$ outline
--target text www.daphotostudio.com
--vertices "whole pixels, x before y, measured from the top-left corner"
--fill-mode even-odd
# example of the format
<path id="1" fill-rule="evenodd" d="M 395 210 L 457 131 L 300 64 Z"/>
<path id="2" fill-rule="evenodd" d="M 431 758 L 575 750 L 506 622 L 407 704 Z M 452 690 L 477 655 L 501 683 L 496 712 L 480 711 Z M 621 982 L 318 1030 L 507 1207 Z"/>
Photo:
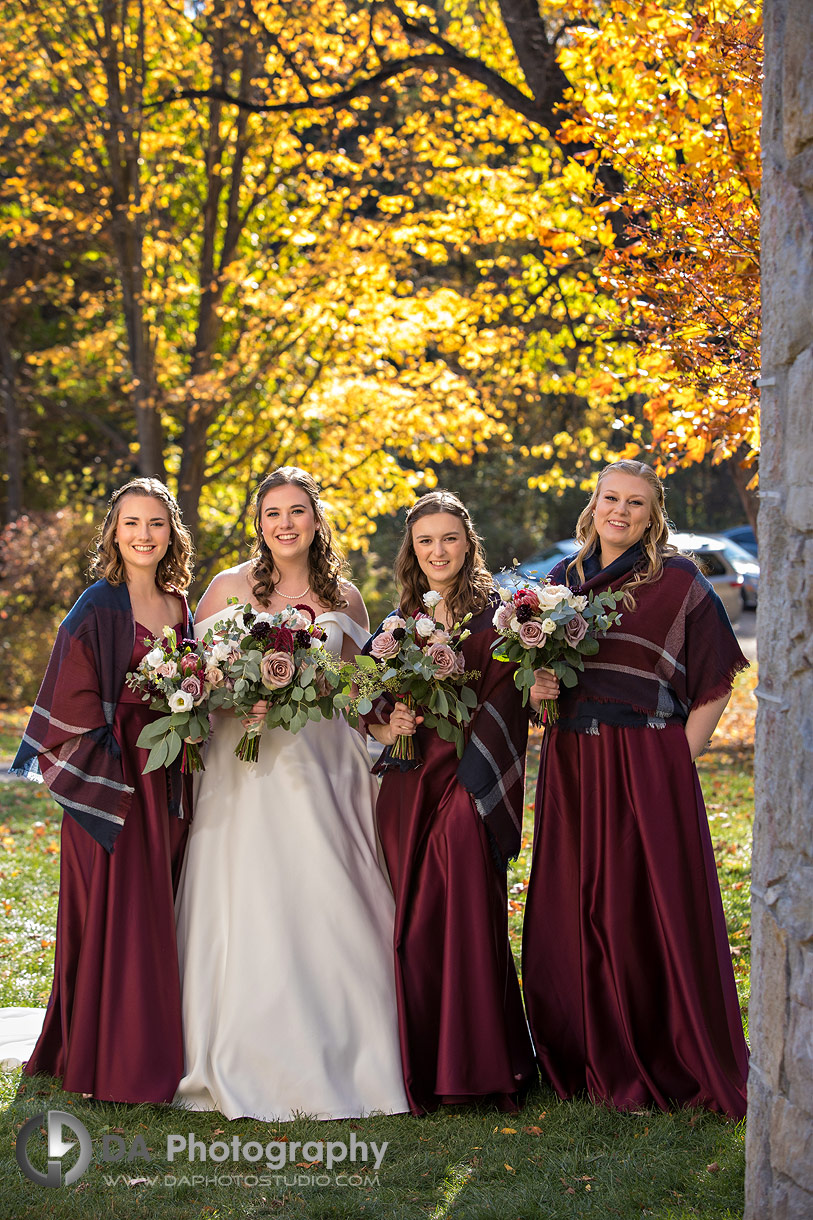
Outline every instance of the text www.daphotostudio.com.
<path id="1" fill-rule="evenodd" d="M 165 1160 L 174 1171 L 155 1175 L 145 1174 L 141 1166 L 157 1162 L 158 1155 L 150 1152 L 141 1134 L 128 1141 L 122 1134 L 107 1132 L 94 1141 L 86 1126 L 76 1116 L 59 1110 L 35 1115 L 22 1126 L 16 1142 L 16 1160 L 22 1172 L 29 1180 L 45 1187 L 69 1186 L 86 1172 L 92 1160 L 98 1164 L 127 1166 L 128 1171 L 104 1176 L 106 1185 L 162 1184 L 167 1185 L 245 1185 L 368 1187 L 378 1185 L 378 1177 L 367 1172 L 367 1164 L 372 1156 L 374 1170 L 379 1171 L 389 1142 L 359 1140 L 352 1131 L 348 1142 L 341 1140 L 244 1140 L 236 1134 L 229 1140 L 203 1141 L 192 1133 L 167 1135 Z M 236 1167 L 245 1164 L 254 1168 L 251 1172 L 226 1172 L 227 1161 Z M 77 1138 L 65 1139 L 65 1128 Z M 184 1160 L 192 1169 L 188 1173 L 182 1167 Z M 332 1175 L 328 1172 L 341 1165 L 340 1171 Z M 73 1158 L 68 1155 L 74 1147 L 78 1151 Z M 134 1179 L 133 1171 L 143 1174 Z M 198 1171 L 203 1164 L 207 1172 Z M 356 1172 L 347 1172 L 352 1165 Z"/>

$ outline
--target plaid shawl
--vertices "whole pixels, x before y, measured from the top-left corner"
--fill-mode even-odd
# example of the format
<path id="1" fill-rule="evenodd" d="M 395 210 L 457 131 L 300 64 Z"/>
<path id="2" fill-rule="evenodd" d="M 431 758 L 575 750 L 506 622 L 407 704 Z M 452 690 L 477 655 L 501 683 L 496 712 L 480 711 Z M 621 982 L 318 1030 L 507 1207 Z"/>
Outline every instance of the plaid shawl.
<path id="1" fill-rule="evenodd" d="M 584 669 L 575 688 L 561 690 L 559 728 L 598 734 L 600 723 L 662 728 L 667 721 L 685 722 L 692 707 L 712 702 L 730 690 L 735 674 L 748 667 L 719 597 L 691 559 L 681 555 L 666 557 L 660 580 L 635 589 L 636 608 L 633 612 L 620 605 L 622 620 L 601 640 L 598 654 L 584 659 Z M 602 570 L 595 554 L 585 562 L 585 580 L 580 586 L 574 569 L 569 582 L 580 593 L 619 587 L 644 556 L 640 543 Z M 549 575 L 553 583 L 565 583 L 570 557 L 560 562 Z"/>
<path id="2" fill-rule="evenodd" d="M 135 627 L 126 583 L 115 587 L 102 579 L 85 590 L 61 624 L 37 699 L 10 771 L 31 779 L 44 779 L 56 801 L 107 851 L 111 853 L 130 806 L 134 789 L 125 782 L 119 746 L 112 733 L 116 707 L 133 654 Z M 179 784 L 172 782 L 171 812 L 180 814 Z M 184 599 L 188 633 L 192 620 Z"/>
<path id="3" fill-rule="evenodd" d="M 467 626 L 471 632 L 462 647 L 468 670 L 480 670 L 481 678 L 465 683 L 476 691 L 478 702 L 466 731 L 466 744 L 457 771 L 457 779 L 469 793 L 486 829 L 496 859 L 502 869 L 520 851 L 524 804 L 525 760 L 530 711 L 522 706 L 521 696 L 513 681 L 514 667 L 493 659 L 491 651 L 497 637 L 492 621 L 495 609 L 500 603 L 498 595 L 493 594 L 486 608 L 471 619 Z M 378 700 L 366 718 L 367 723 L 387 723 L 393 701 L 387 696 Z M 379 771 L 399 767 L 399 761 L 391 759 L 387 748 L 373 770 Z M 363 651 L 369 652 L 371 640 Z"/>

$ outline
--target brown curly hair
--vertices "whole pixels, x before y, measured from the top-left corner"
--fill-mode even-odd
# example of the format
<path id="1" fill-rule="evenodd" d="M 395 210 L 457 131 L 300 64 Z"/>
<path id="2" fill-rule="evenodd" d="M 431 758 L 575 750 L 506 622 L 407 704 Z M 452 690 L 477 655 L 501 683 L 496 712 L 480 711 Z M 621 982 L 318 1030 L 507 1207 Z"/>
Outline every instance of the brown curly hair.
<path id="1" fill-rule="evenodd" d="M 664 485 L 652 467 L 641 461 L 622 459 L 604 467 L 599 474 L 596 486 L 588 504 L 579 516 L 576 527 L 576 539 L 581 545 L 577 556 L 568 566 L 568 575 L 574 566 L 580 581 L 584 580 L 584 560 L 594 552 L 599 544 L 599 537 L 594 523 L 593 512 L 599 496 L 602 481 L 613 472 L 637 477 L 647 483 L 651 494 L 650 507 L 650 521 L 645 530 L 642 541 L 646 563 L 637 566 L 620 589 L 624 594 L 623 603 L 629 611 L 635 608 L 634 590 L 642 585 L 656 582 L 662 574 L 664 557 L 680 553 L 668 540 L 670 529 L 666 514 Z"/>
<path id="2" fill-rule="evenodd" d="M 254 525 L 256 537 L 251 553 L 250 574 L 254 581 L 251 592 L 261 605 L 268 605 L 279 579 L 271 551 L 263 537 L 261 518 L 262 507 L 266 494 L 276 487 L 293 484 L 299 487 L 308 496 L 315 516 L 316 531 L 307 556 L 311 590 L 318 601 L 334 610 L 348 605 L 341 592 L 340 582 L 348 568 L 343 554 L 335 541 L 321 502 L 319 486 L 310 474 L 298 467 L 286 466 L 276 469 L 262 480 L 256 491 Z"/>
<path id="3" fill-rule="evenodd" d="M 460 499 L 450 491 L 436 490 L 421 497 L 407 513 L 403 537 L 395 563 L 395 577 L 400 593 L 400 607 L 405 614 L 413 614 L 425 608 L 421 597 L 429 590 L 429 583 L 419 565 L 412 541 L 412 528 L 421 517 L 439 513 L 449 513 L 462 521 L 468 546 L 466 557 L 450 594 L 444 599 L 453 623 L 459 621 L 468 613 L 477 614 L 486 608 L 493 585 L 493 579 L 487 568 L 482 540 L 475 530 L 470 515 Z"/>
<path id="4" fill-rule="evenodd" d="M 153 477 L 139 477 L 130 481 L 112 494 L 107 513 L 97 533 L 88 574 L 94 579 L 104 579 L 115 586 L 126 582 L 126 569 L 115 541 L 121 499 L 128 494 L 154 498 L 161 502 L 167 510 L 170 524 L 170 542 L 166 553 L 159 562 L 156 573 L 156 584 L 164 592 L 183 592 L 189 587 L 193 573 L 194 547 L 189 531 L 183 522 L 177 502 L 163 482 Z"/>

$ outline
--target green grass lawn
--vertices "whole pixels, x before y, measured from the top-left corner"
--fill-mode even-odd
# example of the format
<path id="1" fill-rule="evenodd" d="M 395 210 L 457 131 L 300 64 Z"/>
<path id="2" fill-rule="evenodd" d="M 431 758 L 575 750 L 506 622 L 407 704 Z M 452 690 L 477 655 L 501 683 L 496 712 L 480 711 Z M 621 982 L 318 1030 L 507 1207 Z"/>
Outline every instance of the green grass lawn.
<path id="1" fill-rule="evenodd" d="M 0 1077 L 0 1217 L 158 1217 L 281 1217 L 306 1220 L 378 1217 L 396 1220 L 574 1220 L 652 1216 L 667 1220 L 742 1216 L 745 1126 L 699 1111 L 621 1115 L 581 1100 L 561 1103 L 549 1089 L 536 1088 L 519 1115 L 504 1116 L 488 1108 L 459 1107 L 420 1120 L 404 1116 L 323 1123 L 305 1119 L 289 1124 L 265 1124 L 249 1119 L 229 1123 L 217 1114 L 192 1114 L 170 1108 L 90 1103 L 43 1078 L 21 1080 L 19 1070 Z M 0 1005 L 42 1005 L 50 989 L 58 882 L 60 813 L 43 788 L 17 782 L 0 785 L 0 875 L 3 915 L 0 942 Z M 742 676 L 713 748 L 700 762 L 742 1008 L 746 1020 L 750 939 L 748 903 L 753 783 L 751 750 L 755 677 Z M 93 1139 L 94 1159 L 78 1183 L 50 1190 L 25 1180 L 14 1159 L 16 1134 L 27 1119 L 48 1108 L 65 1110 L 81 1118 Z M 327 1174 L 299 1150 L 282 1171 L 252 1165 L 167 1159 L 167 1135 L 192 1133 L 207 1146 L 213 1141 L 318 1141 L 355 1139 L 368 1144 L 366 1159 L 359 1156 L 343 1182 L 340 1165 Z M 527 840 L 509 875 L 512 943 L 517 954 L 531 846 L 529 811 Z M 103 1164 L 100 1159 L 103 1135 L 119 1135 L 128 1149 L 139 1136 L 151 1158 Z M 13 753 L 23 716 L 0 708 L 0 755 Z M 528 800 L 532 800 L 539 740 L 530 750 Z M 368 1143 L 388 1144 L 378 1170 Z"/>

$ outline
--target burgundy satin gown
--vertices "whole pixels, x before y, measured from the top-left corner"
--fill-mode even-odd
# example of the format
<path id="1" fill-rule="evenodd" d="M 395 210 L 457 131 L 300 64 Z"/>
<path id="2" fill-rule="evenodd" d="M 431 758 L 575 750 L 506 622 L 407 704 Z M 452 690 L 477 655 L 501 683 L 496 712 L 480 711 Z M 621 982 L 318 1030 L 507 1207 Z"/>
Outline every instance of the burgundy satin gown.
<path id="1" fill-rule="evenodd" d="M 702 795 L 683 727 L 677 723 L 658 729 L 601 725 L 598 736 L 553 728 L 546 733 L 536 799 L 536 828 L 524 923 L 523 984 L 527 1010 L 541 1071 L 563 1099 L 583 1091 L 618 1108 L 700 1106 L 739 1118 L 745 1113 L 747 1057 L 714 857 Z"/>
<path id="2" fill-rule="evenodd" d="M 141 774 L 148 753 L 134 745 L 144 725 L 158 715 L 125 685 L 118 700 L 113 732 L 121 748 L 125 780 L 136 790 L 113 854 L 109 854 L 67 814 L 62 818 L 60 884 L 53 987 L 40 1038 L 24 1070 L 28 1074 L 43 1073 L 62 1078 L 63 1089 L 110 1101 L 152 1103 L 171 1102 L 184 1067 L 179 976 L 175 932 L 174 893 L 180 873 L 189 823 L 168 813 L 166 769 Z M 135 668 L 149 649 L 140 640 L 148 632 L 138 624 L 131 669 Z M 179 623 L 175 630 L 182 636 L 186 625 Z"/>
<path id="3" fill-rule="evenodd" d="M 401 1049 L 407 1097 L 415 1115 L 436 1109 L 441 1104 L 489 1100 L 504 1109 L 515 1109 L 518 1096 L 537 1077 L 516 974 L 508 940 L 506 874 L 496 867 L 485 829 L 469 794 L 455 778 L 459 761 L 454 745 L 443 741 L 434 731 L 419 726 L 415 737 L 424 763 L 412 771 L 385 773 L 377 805 L 379 832 L 395 895 L 395 968 Z M 494 631 L 480 629 L 466 640 L 463 647 L 468 669 L 500 665 L 489 656 Z M 507 682 L 512 680 L 511 666 L 502 666 Z"/>

